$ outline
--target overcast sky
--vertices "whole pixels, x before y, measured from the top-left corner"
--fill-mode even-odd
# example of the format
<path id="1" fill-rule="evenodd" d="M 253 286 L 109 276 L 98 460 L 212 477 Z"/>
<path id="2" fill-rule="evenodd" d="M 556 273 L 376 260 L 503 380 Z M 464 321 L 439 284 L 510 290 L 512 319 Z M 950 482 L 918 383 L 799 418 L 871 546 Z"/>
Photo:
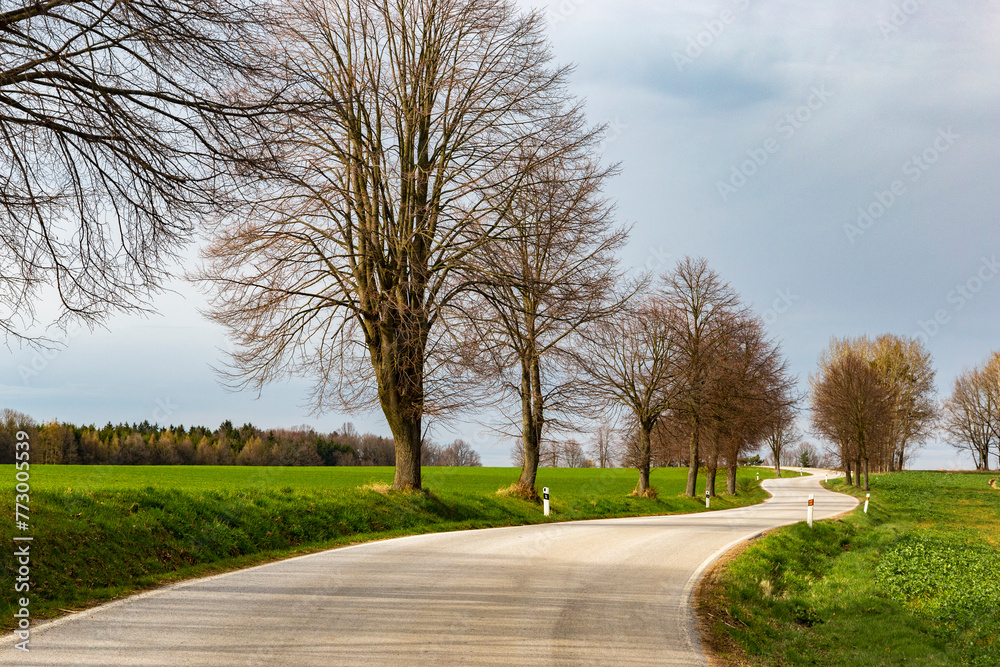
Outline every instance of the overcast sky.
<path id="1" fill-rule="evenodd" d="M 803 385 L 831 336 L 890 333 L 922 337 L 935 357 L 939 393 L 947 395 L 956 375 L 1000 347 L 1000 163 L 1000 6 L 993 0 L 784 2 L 774 0 L 658 1 L 562 0 L 547 7 L 556 62 L 576 64 L 571 90 L 586 100 L 590 121 L 610 124 L 604 156 L 624 169 L 610 189 L 622 221 L 635 226 L 622 262 L 635 268 L 666 269 L 684 255 L 701 256 L 764 316 Z M 44 420 L 55 418 L 76 423 L 152 421 L 216 426 L 226 418 L 265 427 L 309 424 L 325 432 L 352 420 L 358 428 L 389 435 L 381 414 L 309 416 L 304 382 L 269 387 L 261 397 L 224 392 L 209 369 L 228 347 L 220 329 L 202 320 L 198 292 L 180 282 L 154 304 L 163 315 L 147 318 L 115 317 L 104 330 L 71 333 L 64 349 L 46 358 L 17 347 L 0 355 L 0 403 Z M 470 421 L 434 434 L 440 442 L 462 436 L 479 450 L 487 465 L 509 465 L 509 445 Z M 970 467 L 972 460 L 934 442 L 913 463 L 918 468 Z"/>

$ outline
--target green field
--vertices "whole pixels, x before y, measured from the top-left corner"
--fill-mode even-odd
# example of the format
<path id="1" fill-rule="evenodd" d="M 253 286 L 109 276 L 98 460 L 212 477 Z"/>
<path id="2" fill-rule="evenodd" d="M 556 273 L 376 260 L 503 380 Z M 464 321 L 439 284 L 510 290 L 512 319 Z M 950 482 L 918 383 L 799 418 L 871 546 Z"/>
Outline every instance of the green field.
<path id="1" fill-rule="evenodd" d="M 803 522 L 763 537 L 716 574 L 715 587 L 702 601 L 714 631 L 711 642 L 732 664 L 862 666 L 901 665 L 1000 665 L 1000 493 L 987 484 L 997 473 L 962 473 L 904 472 L 871 477 L 872 502 L 867 516 L 859 509 L 839 521 L 818 522 L 812 531 Z M 837 480 L 827 483 L 830 488 L 865 497 Z"/>
<path id="2" fill-rule="evenodd" d="M 392 482 L 393 469 L 364 467 L 268 468 L 233 466 L 32 466 L 31 471 L 31 613 L 35 619 L 57 615 L 157 585 L 339 545 L 406 534 L 577 519 L 704 511 L 704 499 L 682 498 L 687 469 L 654 469 L 650 480 L 659 493 L 657 500 L 630 497 L 639 473 L 626 469 L 539 469 L 538 485 L 550 487 L 552 516 L 546 520 L 537 504 L 495 493 L 517 480 L 519 470 L 511 468 L 423 468 L 425 493 L 385 493 L 384 486 Z M 762 479 L 774 475 L 767 469 L 741 469 L 738 478 L 739 495 L 714 497 L 712 510 L 761 502 L 767 495 L 754 480 L 758 470 Z M 0 622 L 7 630 L 12 626 L 12 596 L 5 596 Z M 5 559 L 2 585 L 7 592 L 13 590 L 13 559 Z M 7 516 L 14 517 L 13 488 L 0 501 Z M 2 537 L 10 545 L 13 525 L 5 522 Z M 0 473 L 13 480 L 14 466 L 0 466 Z"/>

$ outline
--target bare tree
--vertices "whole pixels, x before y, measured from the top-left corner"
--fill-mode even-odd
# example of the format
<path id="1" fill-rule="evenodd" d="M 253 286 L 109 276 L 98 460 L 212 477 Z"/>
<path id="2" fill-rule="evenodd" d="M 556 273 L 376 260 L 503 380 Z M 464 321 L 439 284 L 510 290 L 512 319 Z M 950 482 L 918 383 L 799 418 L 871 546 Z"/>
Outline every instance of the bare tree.
<path id="1" fill-rule="evenodd" d="M 938 417 L 934 385 L 935 372 L 933 368 L 930 353 L 919 339 L 886 334 L 880 336 L 870 343 L 863 339 L 871 363 L 878 371 L 894 396 L 894 405 L 891 436 L 892 452 L 887 451 L 878 463 L 880 468 L 886 470 L 902 470 L 910 452 L 925 441 L 932 433 Z"/>
<path id="2" fill-rule="evenodd" d="M 1000 468 L 1000 353 L 994 353 L 991 359 L 982 367 L 965 371 L 956 379 L 951 396 L 945 400 L 943 408 L 943 428 L 953 446 L 957 449 L 970 452 L 977 470 L 989 470 L 991 451 L 996 448 Z"/>
<path id="3" fill-rule="evenodd" d="M 517 440 L 512 443 L 510 454 L 510 459 L 512 464 L 516 467 L 523 467 L 524 463 L 524 453 L 523 442 Z"/>
<path id="4" fill-rule="evenodd" d="M 10 0 L 0 11 L 3 56 L 0 63 L 0 258 L 4 270 L 0 276 L 0 332 L 22 339 L 38 314 L 33 303 L 53 289 L 61 303 L 58 318 L 64 324 L 73 317 L 93 324 L 112 311 L 142 309 L 165 277 L 169 262 L 216 200 L 214 180 L 233 142 L 241 136 L 230 130 L 278 110 L 267 100 L 247 105 L 232 93 L 234 84 L 265 69 L 267 53 L 254 47 L 262 44 L 260 25 L 268 23 L 270 3 L 254 0 L 132 0 L 126 3 L 95 0 Z"/>
<path id="5" fill-rule="evenodd" d="M 668 307 L 674 314 L 670 319 L 675 329 L 672 335 L 679 358 L 679 365 L 683 370 L 678 379 L 681 389 L 678 394 L 678 399 L 672 407 L 678 418 L 686 419 L 690 423 L 689 468 L 685 494 L 690 497 L 695 496 L 698 471 L 701 458 L 700 439 L 708 403 L 710 361 L 725 343 L 728 327 L 733 318 L 745 313 L 736 294 L 709 266 L 704 258 L 684 257 L 673 270 L 662 277 L 661 293 Z"/>
<path id="6" fill-rule="evenodd" d="M 746 454 L 757 449 L 766 436 L 768 423 L 778 411 L 790 407 L 788 403 L 793 386 L 778 345 L 765 337 L 763 321 L 744 315 L 735 318 L 722 348 L 723 354 L 710 376 L 721 376 L 712 385 L 717 385 L 710 403 L 713 413 L 721 415 L 724 424 L 716 427 L 724 432 L 722 455 L 727 467 L 727 493 L 736 494 L 736 477 L 739 460 Z"/>
<path id="7" fill-rule="evenodd" d="M 263 151 L 273 158 L 248 196 L 247 208 L 217 233 L 199 277 L 213 289 L 212 317 L 227 329 L 237 348 L 231 359 L 230 379 L 234 386 L 256 388 L 292 373 L 314 378 L 313 404 L 318 413 L 335 406 L 352 409 L 379 404 L 392 431 L 396 448 L 394 489 L 421 488 L 420 450 L 423 416 L 442 413 L 461 398 L 447 387 L 452 374 L 440 372 L 448 357 L 440 349 L 449 339 L 441 327 L 466 275 L 475 274 L 472 258 L 485 243 L 502 234 L 511 202 L 527 172 L 510 164 L 529 165 L 544 153 L 541 139 L 564 119 L 577 115 L 565 89 L 566 69 L 552 69 L 540 13 L 521 14 L 511 0 L 350 0 L 333 4 L 319 0 L 294 0 L 280 23 L 276 39 L 291 87 L 312 104 L 280 125 Z"/>
<path id="8" fill-rule="evenodd" d="M 583 448 L 579 442 L 573 439 L 570 439 L 563 442 L 561 448 L 566 467 L 575 468 L 587 467 L 587 459 Z"/>
<path id="9" fill-rule="evenodd" d="M 808 442 L 801 442 L 795 450 L 795 461 L 798 466 L 804 468 L 817 467 L 820 462 L 820 455 L 815 446 Z"/>
<path id="10" fill-rule="evenodd" d="M 820 374 L 810 378 L 812 419 L 813 426 L 817 433 L 841 445 L 841 459 L 845 467 L 854 462 L 856 484 L 860 486 L 860 476 L 864 470 L 864 489 L 868 489 L 869 464 L 873 456 L 891 446 L 892 422 L 895 413 L 896 399 L 890 387 L 878 371 L 856 352 L 834 339 L 829 350 L 821 357 Z"/>
<path id="11" fill-rule="evenodd" d="M 614 431 L 610 425 L 606 423 L 602 423 L 594 432 L 593 438 L 590 448 L 590 452 L 597 467 L 602 468 L 607 468 L 614 467 Z"/>
<path id="12" fill-rule="evenodd" d="M 626 413 L 636 427 L 637 449 L 632 463 L 640 472 L 635 494 L 645 496 L 652 493 L 649 481 L 651 458 L 651 432 L 661 417 L 673 404 L 676 392 L 677 350 L 667 305 L 657 297 L 649 297 L 631 306 L 625 307 L 614 317 L 600 322 L 589 332 L 579 357 L 590 390 Z"/>
<path id="13" fill-rule="evenodd" d="M 777 477 L 781 477 L 781 467 L 785 452 L 790 450 L 792 444 L 796 442 L 803 436 L 795 421 L 796 414 L 792 402 L 786 400 L 783 405 L 779 406 L 772 414 L 766 425 L 764 434 L 765 442 L 770 453 Z"/>
<path id="14" fill-rule="evenodd" d="M 558 133 L 544 142 L 552 156 L 534 166 L 514 165 L 524 172 L 524 182 L 505 214 L 505 230 L 477 252 L 476 268 L 481 277 L 470 277 L 471 289 L 464 308 L 468 366 L 510 405 L 510 421 L 517 424 L 526 455 L 517 485 L 526 497 L 534 497 L 540 445 L 544 428 L 572 428 L 589 405 L 573 375 L 574 334 L 618 308 L 624 297 L 614 294 L 621 277 L 616 254 L 627 238 L 627 231 L 613 227 L 613 207 L 601 191 L 614 169 L 600 167 L 593 155 L 602 133 L 583 128 L 582 118 L 574 118 L 571 128 L 558 128 Z"/>

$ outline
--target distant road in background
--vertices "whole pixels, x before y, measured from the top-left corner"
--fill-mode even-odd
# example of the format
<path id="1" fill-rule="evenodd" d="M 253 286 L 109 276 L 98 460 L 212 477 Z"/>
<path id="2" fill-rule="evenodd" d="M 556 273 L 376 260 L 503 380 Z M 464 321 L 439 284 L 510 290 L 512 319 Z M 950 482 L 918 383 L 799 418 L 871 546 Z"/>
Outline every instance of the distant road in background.
<path id="1" fill-rule="evenodd" d="M 37 626 L 31 634 L 30 653 L 13 650 L 13 635 L 5 636 L 0 665 L 151 665 L 445 665 L 707 665 L 696 634 L 690 597 L 700 573 L 725 551 L 763 531 L 805 519 L 808 493 L 814 494 L 816 520 L 855 508 L 856 499 L 822 489 L 819 482 L 832 471 L 812 470 L 814 477 L 799 477 L 796 470 L 783 471 L 794 476 L 762 482 L 773 497 L 759 505 L 711 513 L 573 522 L 414 536 L 342 548 L 170 586 Z"/>

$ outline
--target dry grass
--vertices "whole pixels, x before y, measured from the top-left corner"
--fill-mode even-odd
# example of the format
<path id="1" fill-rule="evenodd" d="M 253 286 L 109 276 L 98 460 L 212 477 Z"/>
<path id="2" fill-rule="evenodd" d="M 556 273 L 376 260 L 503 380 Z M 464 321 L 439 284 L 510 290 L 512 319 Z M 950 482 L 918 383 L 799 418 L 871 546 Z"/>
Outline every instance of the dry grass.
<path id="1" fill-rule="evenodd" d="M 635 497 L 644 498 L 652 500 L 656 500 L 658 496 L 658 492 L 653 488 L 648 488 L 644 491 L 640 491 L 637 486 L 630 494 L 630 496 Z"/>
<path id="2" fill-rule="evenodd" d="M 392 486 L 389 484 L 381 482 L 372 482 L 358 487 L 362 490 L 375 492 L 384 495 L 388 495 L 392 490 Z"/>
<path id="3" fill-rule="evenodd" d="M 496 495 L 503 497 L 512 497 L 534 502 L 538 501 L 539 497 L 535 489 L 524 486 L 517 482 L 496 491 Z"/>

